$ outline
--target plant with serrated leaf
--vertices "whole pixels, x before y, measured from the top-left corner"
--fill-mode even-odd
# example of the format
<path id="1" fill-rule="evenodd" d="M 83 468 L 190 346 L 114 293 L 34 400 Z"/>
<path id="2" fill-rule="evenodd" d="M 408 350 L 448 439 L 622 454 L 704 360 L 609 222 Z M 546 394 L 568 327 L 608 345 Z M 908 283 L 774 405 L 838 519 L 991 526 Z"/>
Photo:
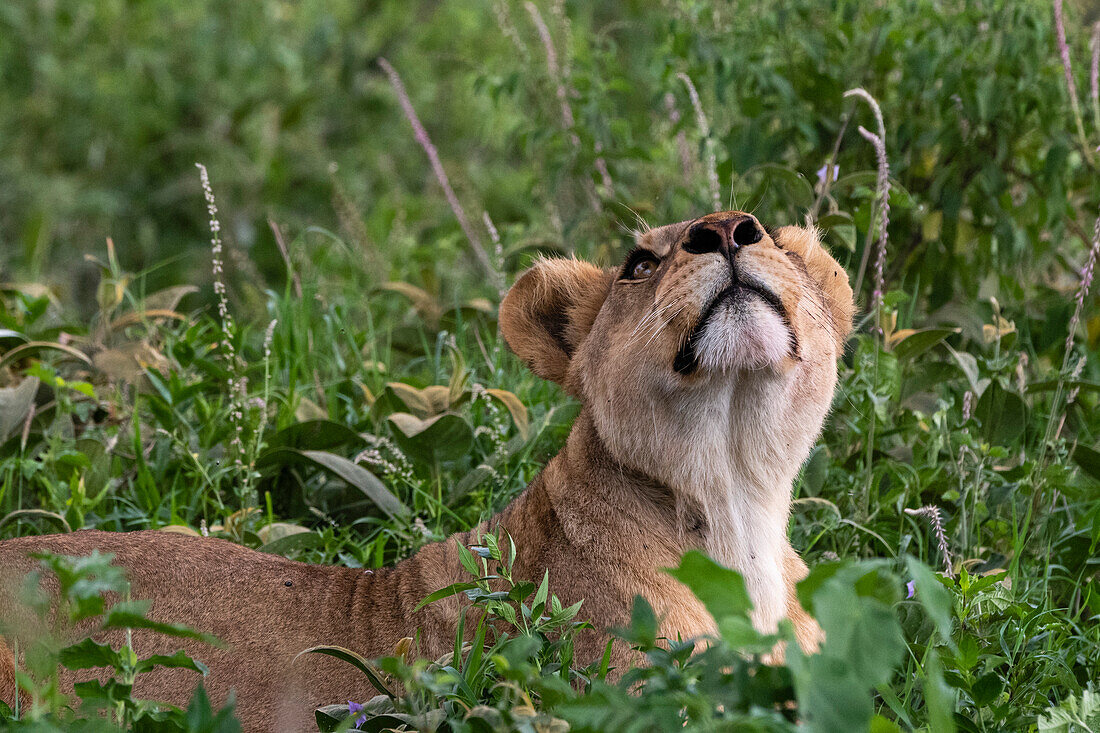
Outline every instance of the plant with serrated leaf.
<path id="1" fill-rule="evenodd" d="M 1038 725 L 1039 733 L 1090 733 L 1100 729 L 1100 695 L 1095 692 L 1091 682 L 1080 697 L 1071 696 L 1058 705 L 1052 705 L 1046 714 L 1039 718 Z"/>
<path id="2" fill-rule="evenodd" d="M 412 644 L 406 643 L 399 653 L 372 663 L 333 648 L 316 648 L 307 651 L 334 655 L 356 665 L 384 694 L 365 704 L 335 705 L 320 709 L 316 715 L 320 730 L 335 730 L 342 725 L 361 725 L 371 729 L 404 725 L 416 729 L 483 730 L 568 730 L 564 723 L 546 711 L 572 696 L 600 670 L 574 668 L 574 646 L 577 634 L 591 626 L 576 619 L 582 602 L 567 607 L 550 591 L 548 573 L 539 584 L 514 577 L 516 546 L 509 536 L 503 541 L 491 533 L 481 537 L 482 545 L 458 546 L 461 564 L 472 579 L 453 584 L 428 595 L 417 608 L 461 594 L 468 599 L 459 617 L 453 651 L 432 663 L 422 660 L 409 664 L 404 655 Z M 405 692 L 399 696 L 393 693 L 387 679 L 398 683 Z"/>
<path id="3" fill-rule="evenodd" d="M 16 669 L 17 696 L 14 710 L 0 710 L 0 721 L 37 730 L 65 730 L 84 720 L 96 720 L 106 714 L 112 725 L 104 723 L 103 730 L 123 729 L 236 731 L 240 728 L 232 716 L 232 704 L 215 714 L 200 684 L 187 712 L 163 703 L 133 699 L 132 690 L 139 676 L 160 668 L 191 670 L 204 677 L 208 668 L 181 650 L 169 655 L 139 656 L 130 639 L 133 629 L 142 629 L 173 637 L 198 640 L 220 646 L 218 639 L 179 624 L 155 621 L 146 617 L 151 602 L 127 599 L 108 605 L 106 594 L 128 595 L 128 585 L 123 568 L 111 564 L 112 555 L 95 552 L 82 558 L 45 553 L 32 553 L 43 567 L 26 575 L 21 593 L 22 603 L 40 622 L 29 629 L 10 619 L 0 620 L 0 633 L 16 641 L 17 659 L 22 658 L 22 666 Z M 95 670 L 97 677 L 74 684 L 73 694 L 81 701 L 75 707 L 59 685 L 59 672 L 62 667 L 72 671 Z M 96 640 L 104 632 L 123 632 L 126 642 L 118 647 Z M 57 578 L 57 596 L 42 589 L 43 570 Z M 71 642 L 76 629 L 79 638 Z"/>

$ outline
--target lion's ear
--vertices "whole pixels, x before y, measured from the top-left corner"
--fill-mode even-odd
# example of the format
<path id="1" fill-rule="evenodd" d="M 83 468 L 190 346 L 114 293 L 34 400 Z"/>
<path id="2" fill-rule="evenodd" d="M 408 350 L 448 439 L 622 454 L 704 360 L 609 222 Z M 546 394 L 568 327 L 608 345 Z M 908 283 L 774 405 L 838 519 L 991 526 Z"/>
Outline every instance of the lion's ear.
<path id="1" fill-rule="evenodd" d="M 542 259 L 530 268 L 511 288 L 500 306 L 499 321 L 502 334 L 508 346 L 538 375 L 561 384 L 565 383 L 571 359 L 588 334 L 610 288 L 612 274 L 593 265 L 573 259 Z"/>

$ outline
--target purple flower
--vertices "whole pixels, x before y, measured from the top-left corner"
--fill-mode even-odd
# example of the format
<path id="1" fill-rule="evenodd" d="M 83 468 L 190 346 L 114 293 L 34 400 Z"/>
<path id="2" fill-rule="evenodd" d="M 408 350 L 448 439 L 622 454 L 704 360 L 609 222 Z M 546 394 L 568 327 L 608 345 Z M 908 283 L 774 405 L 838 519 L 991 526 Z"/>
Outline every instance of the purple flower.
<path id="1" fill-rule="evenodd" d="M 824 184 L 828 175 L 830 166 L 826 163 L 817 172 L 818 182 Z M 834 182 L 838 180 L 839 172 L 839 165 L 835 165 L 831 166 L 832 170 L 831 180 Z"/>
<path id="2" fill-rule="evenodd" d="M 906 599 L 912 599 L 915 595 L 915 581 L 911 580 L 906 583 L 907 592 Z"/>
<path id="3" fill-rule="evenodd" d="M 354 723 L 355 727 L 358 728 L 367 721 L 367 715 L 364 711 L 364 705 L 349 700 L 348 703 L 349 714 L 354 715 L 359 714 Z"/>

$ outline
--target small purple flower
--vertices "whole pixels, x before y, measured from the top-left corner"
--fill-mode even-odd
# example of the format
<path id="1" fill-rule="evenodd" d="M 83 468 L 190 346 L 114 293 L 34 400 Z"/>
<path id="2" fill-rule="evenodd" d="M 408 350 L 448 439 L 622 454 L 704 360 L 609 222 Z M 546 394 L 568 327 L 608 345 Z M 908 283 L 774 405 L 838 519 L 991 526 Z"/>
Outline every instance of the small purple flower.
<path id="1" fill-rule="evenodd" d="M 911 580 L 906 583 L 907 592 L 906 599 L 910 599 L 914 598 L 915 594 L 915 581 Z"/>
<path id="2" fill-rule="evenodd" d="M 817 176 L 819 183 L 824 184 L 828 175 L 830 166 L 826 162 L 817 172 Z M 831 181 L 834 182 L 838 180 L 839 174 L 839 165 L 835 165 L 831 166 L 832 169 L 831 174 Z"/>
<path id="3" fill-rule="evenodd" d="M 364 710 L 364 705 L 349 700 L 348 703 L 349 714 L 354 715 L 359 714 L 354 723 L 355 727 L 358 728 L 366 722 L 368 717 Z"/>

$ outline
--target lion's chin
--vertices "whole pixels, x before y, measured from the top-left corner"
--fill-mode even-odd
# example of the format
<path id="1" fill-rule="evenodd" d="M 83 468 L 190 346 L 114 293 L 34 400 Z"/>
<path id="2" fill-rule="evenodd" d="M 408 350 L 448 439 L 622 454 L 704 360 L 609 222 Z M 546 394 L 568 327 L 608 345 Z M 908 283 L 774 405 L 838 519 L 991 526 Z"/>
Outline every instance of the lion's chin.
<path id="1" fill-rule="evenodd" d="M 749 295 L 743 298 L 723 303 L 716 308 L 695 340 L 694 349 L 698 369 L 704 372 L 719 373 L 749 370 L 759 370 L 783 364 L 792 354 L 792 334 L 783 318 L 759 298 Z"/>

